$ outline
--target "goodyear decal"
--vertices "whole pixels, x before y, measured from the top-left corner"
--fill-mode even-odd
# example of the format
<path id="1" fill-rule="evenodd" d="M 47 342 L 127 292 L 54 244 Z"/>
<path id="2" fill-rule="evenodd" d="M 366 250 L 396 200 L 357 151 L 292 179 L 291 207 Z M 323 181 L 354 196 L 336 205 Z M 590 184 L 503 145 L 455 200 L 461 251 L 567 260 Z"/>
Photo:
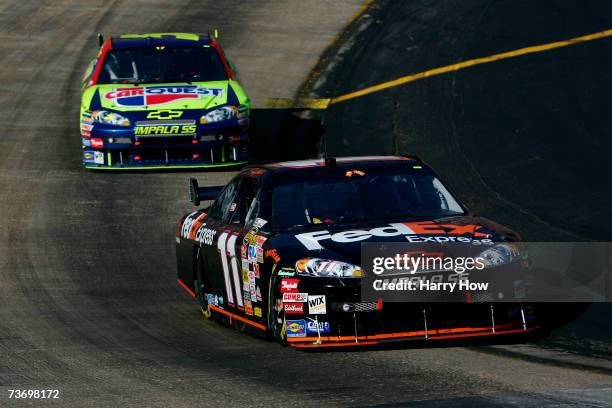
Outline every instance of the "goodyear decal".
<path id="1" fill-rule="evenodd" d="M 197 125 L 149 125 L 145 126 L 137 126 L 135 129 L 135 135 L 138 136 L 171 135 L 192 135 L 196 133 L 197 129 Z"/>
<path id="2" fill-rule="evenodd" d="M 211 97 L 218 97 L 222 96 L 224 92 L 224 88 L 208 88 L 197 85 L 161 85 L 157 86 L 141 86 L 117 88 L 104 94 L 104 99 L 113 101 L 115 105 L 125 107 L 139 107 L 163 105 L 186 99 L 200 99 L 204 96 Z"/>

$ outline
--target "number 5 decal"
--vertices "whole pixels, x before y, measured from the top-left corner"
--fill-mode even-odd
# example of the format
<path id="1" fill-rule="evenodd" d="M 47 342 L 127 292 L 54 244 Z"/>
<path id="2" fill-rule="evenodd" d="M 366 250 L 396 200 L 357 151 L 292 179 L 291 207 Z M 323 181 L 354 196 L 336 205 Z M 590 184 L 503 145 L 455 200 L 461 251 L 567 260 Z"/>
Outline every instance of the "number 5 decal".
<path id="1" fill-rule="evenodd" d="M 234 299 L 234 294 L 232 291 L 230 280 L 230 268 L 229 264 L 231 264 L 233 278 L 236 298 L 237 303 L 239 307 L 243 307 L 243 301 L 241 291 L 241 281 L 236 253 L 235 243 L 238 235 L 232 235 L 228 237 L 229 233 L 225 232 L 219 236 L 217 246 L 221 259 L 226 290 L 229 304 L 235 304 Z"/>

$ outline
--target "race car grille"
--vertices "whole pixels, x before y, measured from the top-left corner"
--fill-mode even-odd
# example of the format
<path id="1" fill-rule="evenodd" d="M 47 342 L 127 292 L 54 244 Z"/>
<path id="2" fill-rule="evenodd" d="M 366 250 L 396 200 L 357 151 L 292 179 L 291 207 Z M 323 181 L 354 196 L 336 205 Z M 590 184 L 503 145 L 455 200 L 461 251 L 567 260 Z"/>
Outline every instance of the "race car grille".
<path id="1" fill-rule="evenodd" d="M 167 145 L 171 143 L 175 145 L 187 145 L 191 144 L 194 139 L 192 136 L 172 136 L 168 137 L 148 137 L 138 138 L 138 141 L 142 147 Z"/>
<path id="2" fill-rule="evenodd" d="M 361 302 L 359 303 L 355 303 L 354 306 L 356 312 L 361 312 L 376 311 L 377 309 L 377 304 L 374 302 Z"/>
<path id="3" fill-rule="evenodd" d="M 473 302 L 478 302 L 476 303 L 485 302 L 489 302 L 494 300 L 494 296 L 492 294 L 488 293 L 484 293 L 480 294 L 481 293 L 477 293 L 473 295 Z"/>
<path id="4" fill-rule="evenodd" d="M 111 150 L 107 152 L 109 160 L 106 164 L 120 166 L 128 165 L 131 166 L 154 166 L 174 164 L 177 165 L 200 164 L 211 164 L 209 165 L 237 162 L 245 159 L 241 150 L 233 147 L 223 146 L 197 147 L 187 146 L 187 143 L 174 145 L 172 148 L 152 144 L 146 145 L 143 143 L 139 147 L 145 146 L 146 148 Z"/>
<path id="5" fill-rule="evenodd" d="M 157 120 L 153 120 L 151 121 L 136 121 L 135 124 L 137 126 L 168 126 L 179 125 L 177 126 L 186 125 L 194 125 L 196 120 L 165 120 L 161 121 Z"/>
<path id="6" fill-rule="evenodd" d="M 354 303 L 350 302 L 345 303 L 332 303 L 331 306 L 333 310 L 346 313 L 351 312 L 373 312 L 378 310 L 376 302 L 356 302 Z"/>

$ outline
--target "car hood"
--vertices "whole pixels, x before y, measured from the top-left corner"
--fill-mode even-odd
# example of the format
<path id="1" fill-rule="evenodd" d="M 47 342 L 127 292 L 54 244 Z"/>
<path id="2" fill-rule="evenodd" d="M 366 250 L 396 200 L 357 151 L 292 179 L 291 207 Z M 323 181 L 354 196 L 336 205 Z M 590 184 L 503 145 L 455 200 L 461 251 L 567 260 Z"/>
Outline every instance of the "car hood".
<path id="1" fill-rule="evenodd" d="M 230 95 L 234 96 L 230 81 L 215 81 L 213 82 L 173 83 L 157 84 L 112 84 L 96 85 L 99 106 L 104 109 L 110 109 L 123 112 L 134 111 L 145 111 L 163 109 L 210 109 L 227 103 Z"/>
<path id="2" fill-rule="evenodd" d="M 431 220 L 401 220 L 395 221 L 337 225 L 329 224 L 301 229 L 286 231 L 274 237 L 271 243 L 283 260 L 293 262 L 303 257 L 316 257 L 339 260 L 359 265 L 361 261 L 361 244 L 368 242 L 425 242 L 443 245 L 448 242 L 470 242 L 484 246 L 497 242 L 509 240 L 513 241 L 520 240 L 520 236 L 512 230 L 485 218 L 470 216 L 462 216 Z"/>

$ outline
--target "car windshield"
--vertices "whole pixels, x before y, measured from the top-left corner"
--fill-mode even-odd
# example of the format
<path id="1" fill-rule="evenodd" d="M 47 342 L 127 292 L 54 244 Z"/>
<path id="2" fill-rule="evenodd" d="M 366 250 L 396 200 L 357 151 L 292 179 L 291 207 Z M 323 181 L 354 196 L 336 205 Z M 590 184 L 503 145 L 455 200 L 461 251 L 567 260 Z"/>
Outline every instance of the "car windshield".
<path id="1" fill-rule="evenodd" d="M 403 169 L 369 171 L 365 170 L 349 170 L 338 172 L 323 172 L 307 179 L 290 179 L 282 180 L 274 186 L 272 193 L 272 220 L 274 228 L 286 228 L 316 224 L 348 223 L 360 221 L 392 219 L 397 218 L 450 216 L 464 214 L 464 210 L 439 180 L 430 172 L 425 170 L 411 171 Z"/>
<path id="2" fill-rule="evenodd" d="M 159 47 L 145 47 L 126 49 L 118 49 L 109 51 L 105 57 L 99 80 L 99 84 L 130 83 L 163 83 L 186 82 L 199 82 L 227 80 L 227 74 L 216 50 L 211 47 Z"/>

